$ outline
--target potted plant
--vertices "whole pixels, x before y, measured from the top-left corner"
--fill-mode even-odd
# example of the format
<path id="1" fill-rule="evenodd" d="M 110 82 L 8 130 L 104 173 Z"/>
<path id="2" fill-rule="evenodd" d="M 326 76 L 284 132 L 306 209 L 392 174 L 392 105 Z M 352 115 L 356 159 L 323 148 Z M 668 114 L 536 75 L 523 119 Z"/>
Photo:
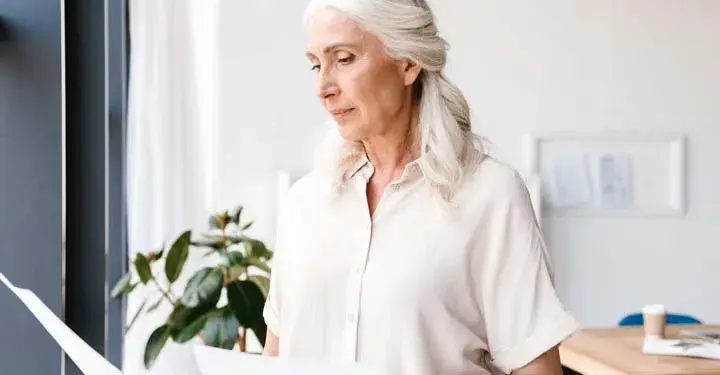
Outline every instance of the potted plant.
<path id="1" fill-rule="evenodd" d="M 132 292 L 140 284 L 156 287 L 160 295 L 154 300 L 146 299 L 125 328 L 127 332 L 143 312 L 150 312 L 158 308 L 164 300 L 172 305 L 172 309 L 163 323 L 152 332 L 146 344 L 144 352 L 144 366 L 150 368 L 169 339 L 182 344 L 198 337 L 207 345 L 231 350 L 237 345 L 240 351 L 247 352 L 247 340 L 251 331 L 264 347 L 267 328 L 263 318 L 263 309 L 267 296 L 271 269 L 267 264 L 273 254 L 262 241 L 247 236 L 245 232 L 254 222 L 243 223 L 241 219 L 242 207 L 238 207 L 231 211 L 225 210 L 210 217 L 208 231 L 196 239 L 190 230 L 184 232 L 175 239 L 170 247 L 144 253 L 137 253 L 132 262 L 134 267 L 116 283 L 111 293 L 111 298 L 120 298 Z M 188 280 L 181 296 L 173 295 L 172 287 L 182 273 L 190 252 L 205 250 L 204 257 L 214 256 L 216 261 L 196 271 Z M 224 294 L 226 301 L 220 301 Z"/>

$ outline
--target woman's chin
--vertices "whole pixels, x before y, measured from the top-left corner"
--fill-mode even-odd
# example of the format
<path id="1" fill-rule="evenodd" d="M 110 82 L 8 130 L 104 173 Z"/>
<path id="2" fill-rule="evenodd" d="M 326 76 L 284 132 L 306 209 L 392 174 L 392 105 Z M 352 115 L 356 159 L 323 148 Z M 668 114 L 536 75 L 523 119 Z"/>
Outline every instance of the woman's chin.
<path id="1" fill-rule="evenodd" d="M 344 123 L 338 122 L 338 127 L 339 133 L 342 138 L 347 141 L 353 142 L 354 141 L 358 141 L 362 139 L 362 133 L 358 127 L 354 124 L 348 122 Z"/>

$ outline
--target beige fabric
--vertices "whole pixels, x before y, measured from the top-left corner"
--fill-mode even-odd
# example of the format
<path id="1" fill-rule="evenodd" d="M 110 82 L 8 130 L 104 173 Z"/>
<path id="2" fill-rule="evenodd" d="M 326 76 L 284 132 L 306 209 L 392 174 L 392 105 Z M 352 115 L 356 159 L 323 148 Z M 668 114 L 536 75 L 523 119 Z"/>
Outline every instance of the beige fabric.
<path id="1" fill-rule="evenodd" d="M 310 174 L 296 183 L 287 195 L 280 221 L 269 299 L 265 309 L 265 318 L 270 330 L 280 336 L 279 355 L 338 361 L 359 361 L 371 367 L 379 375 L 439 375 L 507 373 L 524 365 L 571 334 L 577 327 L 576 321 L 565 311 L 554 290 L 545 246 L 536 222 L 526 187 L 515 171 L 487 156 L 455 196 L 459 206 L 453 214 L 445 214 L 434 201 L 417 163 L 408 164 L 402 178 L 387 188 L 371 221 L 367 208 L 365 186 L 373 171 L 372 165 L 364 158 L 335 196 L 326 193 L 328 182 L 316 174 Z"/>

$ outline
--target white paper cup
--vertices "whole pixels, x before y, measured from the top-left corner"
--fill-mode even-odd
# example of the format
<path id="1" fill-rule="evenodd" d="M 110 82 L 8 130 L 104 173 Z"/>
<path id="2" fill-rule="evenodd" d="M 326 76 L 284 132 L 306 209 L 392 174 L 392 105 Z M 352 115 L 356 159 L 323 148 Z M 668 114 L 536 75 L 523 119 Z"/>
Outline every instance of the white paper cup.
<path id="1" fill-rule="evenodd" d="M 645 337 L 648 339 L 661 339 L 665 337 L 666 315 L 666 311 L 664 306 L 659 304 L 654 304 L 645 306 L 642 311 L 643 315 Z"/>

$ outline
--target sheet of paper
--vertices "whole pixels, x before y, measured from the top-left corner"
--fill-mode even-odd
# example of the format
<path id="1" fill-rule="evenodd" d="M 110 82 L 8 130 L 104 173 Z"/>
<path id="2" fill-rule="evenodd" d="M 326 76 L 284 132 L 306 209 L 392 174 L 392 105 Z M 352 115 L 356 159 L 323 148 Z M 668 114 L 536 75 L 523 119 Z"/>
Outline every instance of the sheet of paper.
<path id="1" fill-rule="evenodd" d="M 194 349 L 195 357 L 202 375 L 229 375 L 246 374 L 269 375 L 335 375 L 339 374 L 348 375 L 375 375 L 365 367 L 355 363 L 318 363 L 309 361 L 279 357 L 270 357 L 252 354 L 248 354 L 205 346 L 197 345 Z"/>
<path id="2" fill-rule="evenodd" d="M 660 355 L 668 355 L 694 357 L 720 360 L 720 345 L 697 340 L 671 339 L 660 339 L 658 340 L 645 340 L 641 351 L 645 354 Z"/>
<path id="3" fill-rule="evenodd" d="M 592 199 L 592 192 L 589 180 L 589 171 L 585 155 L 563 155 L 554 158 L 552 166 L 552 179 L 550 180 L 552 188 L 552 192 L 551 196 L 553 205 L 557 207 L 573 207 L 582 206 L 591 203 Z"/>
<path id="4" fill-rule="evenodd" d="M 36 318 L 65 352 L 85 375 L 122 375 L 122 372 L 111 364 L 78 336 L 68 327 L 38 298 L 36 294 L 29 290 L 16 287 L 0 272 L 0 281 L 8 287 L 21 301 Z"/>
<path id="5" fill-rule="evenodd" d="M 602 207 L 607 208 L 629 208 L 632 204 L 632 194 L 631 184 L 632 180 L 631 167 L 631 161 L 629 157 L 610 155 L 603 155 L 599 161 L 599 166 L 601 202 Z"/>

